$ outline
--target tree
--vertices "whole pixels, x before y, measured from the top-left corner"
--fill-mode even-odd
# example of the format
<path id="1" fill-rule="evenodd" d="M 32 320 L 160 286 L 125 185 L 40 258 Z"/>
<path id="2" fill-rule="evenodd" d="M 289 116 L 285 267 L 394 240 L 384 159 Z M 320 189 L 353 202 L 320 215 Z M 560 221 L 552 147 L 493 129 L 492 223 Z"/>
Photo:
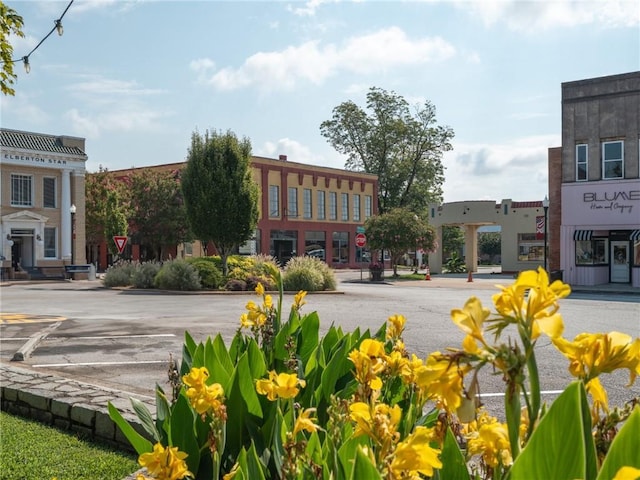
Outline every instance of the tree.
<path id="1" fill-rule="evenodd" d="M 17 77 L 14 72 L 13 51 L 13 47 L 8 39 L 11 34 L 15 35 L 19 37 L 24 37 L 23 29 L 23 19 L 11 8 L 7 6 L 4 2 L 0 1 L 0 59 L 2 62 L 2 68 L 0 71 L 0 89 L 4 95 L 15 95 L 15 90 L 11 87 Z"/>
<path id="2" fill-rule="evenodd" d="M 404 208 L 396 208 L 386 213 L 370 217 L 365 222 L 365 229 L 367 233 L 367 241 L 371 250 L 388 250 L 392 261 L 394 276 L 397 276 L 397 265 L 400 259 L 407 251 L 421 248 L 427 251 L 435 250 L 435 233 L 432 226 L 409 210 Z"/>
<path id="3" fill-rule="evenodd" d="M 332 119 L 322 122 L 320 132 L 336 150 L 348 156 L 345 168 L 377 175 L 379 182 L 379 211 L 384 214 L 397 206 L 420 212 L 426 210 L 429 203 L 439 203 L 442 199 L 442 185 L 444 181 L 443 152 L 453 149 L 450 142 L 455 134 L 450 127 L 436 125 L 435 107 L 427 100 L 422 106 L 416 106 L 412 115 L 408 101 L 395 93 L 372 87 L 367 95 L 367 113 L 350 100 L 334 108 Z"/>
<path id="4" fill-rule="evenodd" d="M 164 248 L 189 240 L 190 235 L 184 202 L 180 185 L 179 172 L 175 171 L 170 171 L 146 170 L 131 173 L 126 180 L 130 192 L 131 202 L 129 225 L 137 244 L 148 246 L 152 254 L 145 257 L 161 260 L 165 259 Z"/>
<path id="5" fill-rule="evenodd" d="M 229 130 L 225 134 L 207 131 L 203 136 L 194 131 L 187 159 L 187 164 L 182 176 L 182 185 L 189 222 L 196 237 L 206 242 L 212 241 L 221 257 L 223 275 L 227 275 L 227 258 L 254 235 L 258 217 L 258 187 L 252 179 L 250 167 L 251 149 L 250 141 L 244 137 L 240 142 L 235 134 Z"/>
<path id="6" fill-rule="evenodd" d="M 462 255 L 462 250 L 465 243 L 464 232 L 460 226 L 452 225 L 446 225 L 442 227 L 442 252 L 445 259 L 451 257 L 455 254 Z"/>
<path id="7" fill-rule="evenodd" d="M 501 233 L 497 232 L 480 232 L 478 240 L 478 248 L 480 256 L 484 256 L 488 257 L 489 262 L 493 262 L 495 258 L 501 254 Z"/>

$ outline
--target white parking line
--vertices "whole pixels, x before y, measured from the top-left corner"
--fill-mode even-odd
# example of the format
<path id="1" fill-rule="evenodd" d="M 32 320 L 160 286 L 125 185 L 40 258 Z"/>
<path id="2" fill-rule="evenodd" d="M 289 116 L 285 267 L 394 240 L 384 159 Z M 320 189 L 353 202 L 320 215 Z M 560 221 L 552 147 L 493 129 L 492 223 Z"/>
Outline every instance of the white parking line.
<path id="1" fill-rule="evenodd" d="M 150 338 L 173 337 L 177 336 L 174 334 L 148 334 L 146 335 L 124 335 L 102 336 L 76 336 L 72 337 L 68 336 L 49 336 L 48 339 L 85 339 L 89 340 L 100 339 L 109 339 L 132 338 Z M 5 341 L 23 341 L 28 339 L 30 337 L 19 337 L 1 338 L 0 336 L 0 342 Z"/>
<path id="2" fill-rule="evenodd" d="M 121 365 L 130 365 L 153 364 L 159 364 L 163 363 L 167 364 L 169 360 L 159 360 L 155 361 L 140 361 L 118 362 L 92 362 L 70 363 L 48 364 L 35 364 L 31 366 L 35 368 L 56 367 L 62 367 L 85 366 L 98 366 Z"/>
<path id="3" fill-rule="evenodd" d="M 496 393 L 485 393 L 477 395 L 477 396 L 481 398 L 498 397 L 504 397 L 506 393 L 500 392 Z M 543 395 L 555 395 L 559 394 L 563 392 L 563 390 L 551 390 L 547 391 L 541 391 L 540 394 Z"/>

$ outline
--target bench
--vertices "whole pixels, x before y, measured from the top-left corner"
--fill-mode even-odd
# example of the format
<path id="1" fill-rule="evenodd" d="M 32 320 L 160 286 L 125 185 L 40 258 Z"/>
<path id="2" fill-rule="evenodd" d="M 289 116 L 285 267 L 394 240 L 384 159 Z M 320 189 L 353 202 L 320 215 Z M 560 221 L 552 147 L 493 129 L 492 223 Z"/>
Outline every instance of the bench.
<path id="1" fill-rule="evenodd" d="M 67 279 L 68 279 L 72 278 L 73 274 L 79 273 L 86 274 L 88 275 L 90 271 L 91 265 L 86 264 L 88 265 L 65 265 L 65 275 Z"/>

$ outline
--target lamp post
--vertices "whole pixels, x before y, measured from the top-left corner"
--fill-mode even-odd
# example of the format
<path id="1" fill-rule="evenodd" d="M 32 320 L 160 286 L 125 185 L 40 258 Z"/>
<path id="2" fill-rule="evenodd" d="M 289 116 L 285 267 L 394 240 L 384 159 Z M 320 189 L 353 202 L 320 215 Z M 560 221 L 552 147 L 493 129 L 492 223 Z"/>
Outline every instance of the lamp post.
<path id="1" fill-rule="evenodd" d="M 69 209 L 71 216 L 72 229 L 71 244 L 71 265 L 75 264 L 74 251 L 75 246 L 76 228 L 75 218 L 76 210 L 77 210 L 75 204 L 72 204 Z"/>
<path id="2" fill-rule="evenodd" d="M 544 268 L 546 272 L 548 272 L 547 263 L 547 222 L 548 216 L 549 200 L 546 195 L 542 202 L 542 204 L 544 211 L 544 253 L 543 251 L 544 259 Z"/>

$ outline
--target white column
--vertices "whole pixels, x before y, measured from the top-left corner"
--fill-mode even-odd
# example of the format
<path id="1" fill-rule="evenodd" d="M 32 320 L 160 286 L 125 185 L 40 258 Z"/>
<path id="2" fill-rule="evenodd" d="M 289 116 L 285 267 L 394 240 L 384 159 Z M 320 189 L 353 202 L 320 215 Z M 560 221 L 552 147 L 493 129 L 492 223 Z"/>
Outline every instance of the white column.
<path id="1" fill-rule="evenodd" d="M 60 215 L 61 219 L 60 231 L 61 245 L 61 255 L 63 260 L 71 260 L 71 238 L 72 234 L 71 229 L 71 213 L 70 215 L 71 197 L 70 184 L 71 170 L 66 169 L 62 170 Z"/>
<path id="2" fill-rule="evenodd" d="M 467 268 L 467 272 L 477 272 L 477 264 L 478 260 L 477 249 L 477 235 L 478 225 L 465 225 L 465 261 Z"/>

